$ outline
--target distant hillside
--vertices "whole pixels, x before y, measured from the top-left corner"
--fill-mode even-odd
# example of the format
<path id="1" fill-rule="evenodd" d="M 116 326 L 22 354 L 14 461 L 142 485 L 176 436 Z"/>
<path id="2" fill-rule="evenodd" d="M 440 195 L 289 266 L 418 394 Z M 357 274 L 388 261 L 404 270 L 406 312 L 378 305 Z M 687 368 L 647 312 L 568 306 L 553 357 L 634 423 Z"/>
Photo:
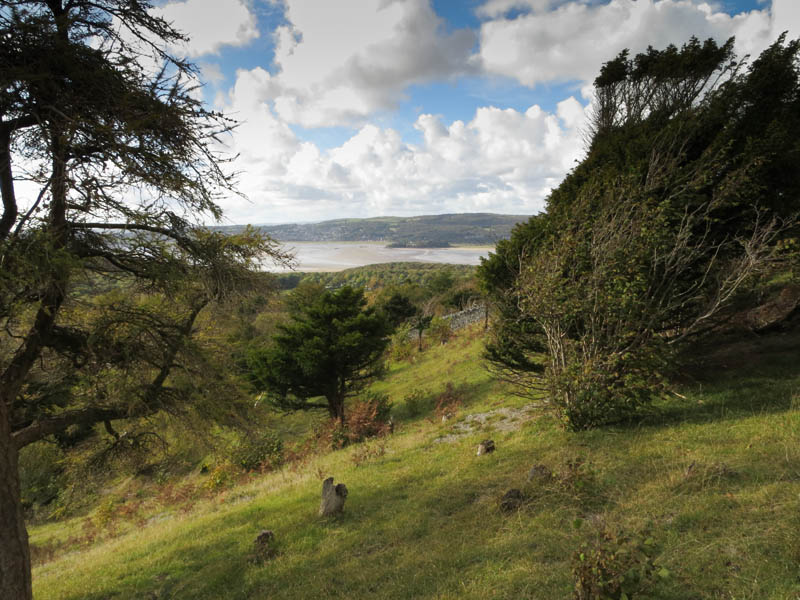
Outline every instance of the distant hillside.
<path id="1" fill-rule="evenodd" d="M 264 225 L 260 229 L 279 241 L 315 242 L 370 241 L 380 241 L 396 247 L 444 247 L 456 245 L 494 245 L 498 240 L 509 237 L 512 227 L 517 223 L 528 220 L 528 215 L 505 215 L 486 213 L 465 213 L 408 217 L 380 217 L 364 219 L 339 219 L 310 224 Z M 240 227 L 227 227 L 229 231 Z"/>

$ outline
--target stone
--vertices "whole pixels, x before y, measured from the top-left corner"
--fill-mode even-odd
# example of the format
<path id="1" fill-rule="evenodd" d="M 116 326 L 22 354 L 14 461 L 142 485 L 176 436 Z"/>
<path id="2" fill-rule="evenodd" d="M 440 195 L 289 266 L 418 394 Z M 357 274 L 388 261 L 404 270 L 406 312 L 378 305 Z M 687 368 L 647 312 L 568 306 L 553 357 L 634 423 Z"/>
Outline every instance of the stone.
<path id="1" fill-rule="evenodd" d="M 319 516 L 331 516 L 342 512 L 345 501 L 348 494 L 348 491 L 345 485 L 341 483 L 334 486 L 334 477 L 329 477 L 323 482 L 322 497 L 319 512 Z"/>
<path id="2" fill-rule="evenodd" d="M 274 546 L 274 533 L 270 530 L 262 530 L 254 541 L 251 562 L 257 564 L 265 561 L 271 558 L 276 554 L 276 550 Z"/>
<path id="3" fill-rule="evenodd" d="M 500 501 L 500 509 L 504 512 L 512 512 L 521 508 L 525 500 L 523 493 L 518 489 L 514 488 L 507 491 L 502 497 Z"/>
<path id="4" fill-rule="evenodd" d="M 552 479 L 553 477 L 552 471 L 545 465 L 541 464 L 533 465 L 528 474 L 528 482 L 546 482 Z"/>
<path id="5" fill-rule="evenodd" d="M 495 444 L 493 440 L 484 440 L 478 445 L 477 452 L 477 456 L 479 456 L 493 452 L 495 449 Z"/>

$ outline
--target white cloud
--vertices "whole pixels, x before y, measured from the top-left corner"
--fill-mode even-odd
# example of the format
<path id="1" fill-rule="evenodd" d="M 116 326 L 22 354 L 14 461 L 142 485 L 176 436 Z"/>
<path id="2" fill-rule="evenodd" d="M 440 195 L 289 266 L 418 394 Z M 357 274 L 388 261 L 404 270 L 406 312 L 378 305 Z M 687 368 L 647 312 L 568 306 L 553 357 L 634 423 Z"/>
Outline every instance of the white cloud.
<path id="1" fill-rule="evenodd" d="M 788 35 L 789 39 L 795 39 L 800 38 L 800 2 L 797 0 L 773 0 L 772 7 L 773 24 L 772 29 L 772 38 L 774 39 L 784 31 L 788 31 Z"/>
<path id="2" fill-rule="evenodd" d="M 225 45 L 236 46 L 245 46 L 259 36 L 256 17 L 249 9 L 244 0 L 185 0 L 181 2 L 171 2 L 152 11 L 157 15 L 174 24 L 176 28 L 189 37 L 189 42 L 179 46 L 176 50 L 184 52 L 191 58 L 216 53 Z"/>
<path id="3" fill-rule="evenodd" d="M 274 74 L 263 69 L 239 70 L 234 88 L 219 97 L 221 108 L 243 122 L 232 140 L 248 201 L 232 200 L 224 204 L 228 217 L 235 222 L 269 222 L 399 214 L 486 211 L 526 214 L 542 210 L 546 196 L 583 155 L 582 130 L 591 96 L 591 82 L 602 64 L 627 46 L 633 52 L 685 42 L 690 35 L 724 40 L 736 34 L 738 51 L 756 54 L 786 28 L 792 36 L 800 35 L 800 1 L 776 0 L 770 8 L 735 16 L 722 13 L 713 4 L 690 0 L 615 0 L 605 3 L 589 0 L 491 0 L 482 6 L 480 65 L 485 73 L 509 76 L 526 85 L 567 80 L 581 81 L 579 99 L 568 97 L 550 111 L 533 105 L 524 112 L 490 106 L 479 107 L 469 121 L 447 121 L 441 116 L 421 113 L 414 124 L 422 141 L 409 144 L 397 131 L 368 122 L 376 112 L 394 105 L 412 83 L 451 78 L 477 68 L 470 32 L 444 33 L 427 0 L 339 1 L 284 0 L 289 25 L 277 29 Z M 327 151 L 297 137 L 290 124 L 309 127 L 359 123 L 359 130 L 342 145 Z M 523 10 L 516 19 L 505 18 L 512 11 Z"/>
<path id="4" fill-rule="evenodd" d="M 231 150 L 240 154 L 241 187 L 251 201 L 231 200 L 225 203 L 226 214 L 234 222 L 269 222 L 293 220 L 317 220 L 347 216 L 483 211 L 507 212 L 523 214 L 541 211 L 546 196 L 582 154 L 581 128 L 587 108 L 573 97 L 560 102 L 553 113 L 534 105 L 524 112 L 493 107 L 480 107 L 469 122 L 444 123 L 439 115 L 421 114 L 414 125 L 423 139 L 418 145 L 405 142 L 397 131 L 367 123 L 342 145 L 325 152 L 312 143 L 300 141 L 279 114 L 264 99 L 274 95 L 275 79 L 262 69 L 239 71 L 236 84 L 225 100 L 225 109 L 244 122 L 236 132 Z"/>
<path id="5" fill-rule="evenodd" d="M 339 0 L 284 0 L 286 19 L 291 23 L 275 31 L 276 48 L 275 61 L 282 92 L 275 102 L 276 111 L 288 121 L 310 127 L 349 124 L 360 121 L 377 110 L 391 108 L 400 100 L 409 85 L 462 74 L 471 68 L 469 60 L 476 38 L 472 31 L 464 30 L 446 33 L 442 30 L 442 22 L 431 9 L 428 0 Z"/>
<path id="6" fill-rule="evenodd" d="M 525 4 L 541 9 L 546 3 L 529 0 L 517 2 L 494 0 L 484 5 L 484 11 L 497 17 L 482 24 L 480 56 L 485 71 L 514 78 L 528 86 L 554 81 L 592 81 L 603 62 L 613 59 L 624 47 L 635 53 L 646 49 L 649 44 L 660 49 L 671 43 L 679 45 L 693 35 L 701 39 L 712 37 L 722 42 L 735 34 L 739 53 L 757 53 L 771 41 L 773 24 L 767 10 L 749 12 L 733 16 L 714 10 L 709 3 L 696 0 L 612 0 L 606 4 L 568 3 L 546 12 L 538 9 L 510 20 L 502 16 L 508 8 Z M 776 0 L 776 5 L 787 7 L 797 0 Z"/>

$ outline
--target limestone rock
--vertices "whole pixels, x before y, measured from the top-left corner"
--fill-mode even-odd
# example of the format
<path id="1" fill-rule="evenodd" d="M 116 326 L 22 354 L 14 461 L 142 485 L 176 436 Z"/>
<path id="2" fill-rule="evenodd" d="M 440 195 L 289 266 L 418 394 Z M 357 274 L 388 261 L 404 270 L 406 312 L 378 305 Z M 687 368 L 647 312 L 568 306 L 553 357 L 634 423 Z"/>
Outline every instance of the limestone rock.
<path id="1" fill-rule="evenodd" d="M 495 449 L 495 445 L 493 440 L 484 440 L 478 445 L 477 452 L 477 456 L 479 456 L 493 452 Z"/>
<path id="2" fill-rule="evenodd" d="M 329 516 L 342 512 L 345 500 L 348 494 L 348 491 L 345 485 L 341 483 L 334 486 L 334 477 L 329 477 L 323 482 L 322 497 L 319 512 L 319 516 Z"/>

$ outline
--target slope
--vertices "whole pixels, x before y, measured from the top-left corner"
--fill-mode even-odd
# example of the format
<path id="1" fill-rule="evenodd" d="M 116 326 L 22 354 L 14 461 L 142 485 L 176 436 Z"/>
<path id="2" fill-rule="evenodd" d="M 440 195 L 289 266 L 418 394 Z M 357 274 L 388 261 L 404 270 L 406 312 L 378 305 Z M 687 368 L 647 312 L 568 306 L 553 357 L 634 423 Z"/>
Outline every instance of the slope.
<path id="1" fill-rule="evenodd" d="M 630 540 L 640 540 L 655 568 L 644 576 L 648 598 L 796 598 L 800 592 L 800 416 L 799 332 L 739 342 L 732 352 L 711 353 L 675 393 L 634 425 L 579 434 L 563 432 L 551 417 L 521 410 L 506 420 L 498 408 L 522 408 L 531 401 L 514 397 L 481 366 L 482 331 L 474 330 L 409 362 L 392 365 L 388 378 L 377 387 L 394 398 L 398 426 L 393 436 L 309 459 L 197 503 L 186 512 L 153 514 L 146 523 L 77 551 L 60 554 L 34 571 L 34 588 L 38 599 L 163 598 L 569 598 L 573 594 L 575 565 L 595 548 L 607 560 Z M 351 490 L 342 516 L 327 520 L 316 517 L 322 478 L 331 475 Z M 451 381 L 461 402 L 455 417 L 444 422 L 433 413 L 433 398 Z M 263 528 L 274 531 L 278 555 L 262 564 L 251 564 L 252 541 Z M 34 546 L 65 534 L 70 523 L 35 528 L 31 535 Z M 503 512 L 499 500 L 510 487 L 522 490 L 525 500 L 521 508 Z M 476 457 L 476 443 L 490 436 L 498 445 L 494 453 Z M 554 476 L 526 480 L 533 465 L 544 465 Z"/>

